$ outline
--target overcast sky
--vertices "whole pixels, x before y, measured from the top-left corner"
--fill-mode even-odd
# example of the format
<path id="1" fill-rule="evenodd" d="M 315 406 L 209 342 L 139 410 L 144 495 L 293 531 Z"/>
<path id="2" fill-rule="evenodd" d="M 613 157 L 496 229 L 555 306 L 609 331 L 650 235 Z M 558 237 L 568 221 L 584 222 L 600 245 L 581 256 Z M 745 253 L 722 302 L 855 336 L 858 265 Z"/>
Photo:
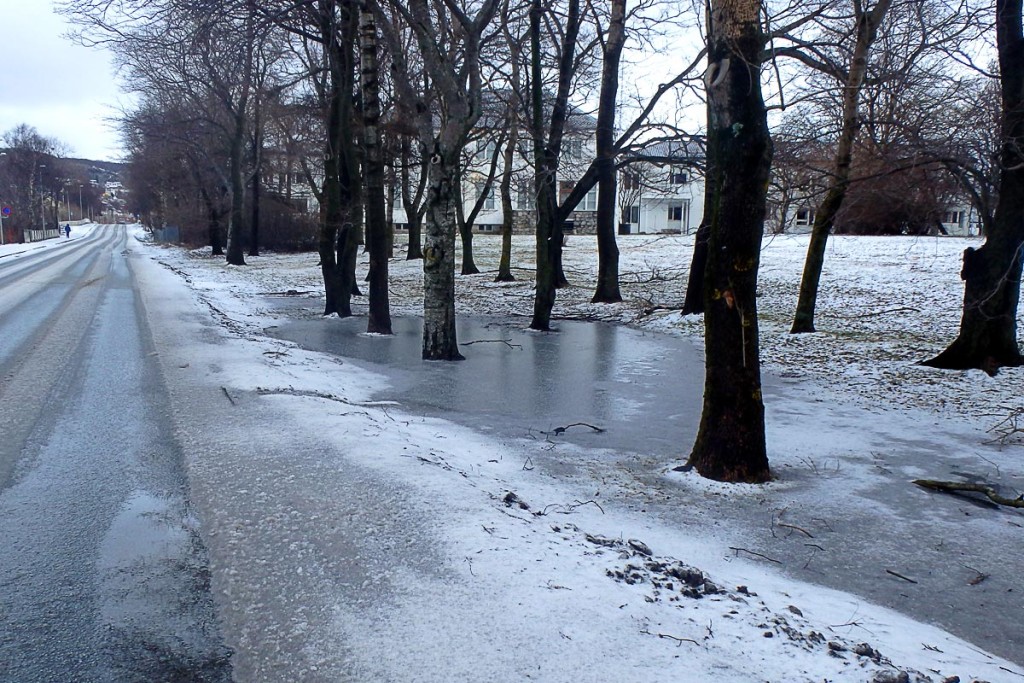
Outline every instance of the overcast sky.
<path id="1" fill-rule="evenodd" d="M 80 47 L 64 36 L 69 27 L 63 18 L 54 14 L 51 0 L 0 0 L 0 135 L 21 123 L 32 124 L 41 134 L 59 139 L 71 148 L 70 156 L 119 161 L 121 154 L 117 133 L 106 120 L 117 113 L 121 101 L 108 55 L 99 49 Z"/>

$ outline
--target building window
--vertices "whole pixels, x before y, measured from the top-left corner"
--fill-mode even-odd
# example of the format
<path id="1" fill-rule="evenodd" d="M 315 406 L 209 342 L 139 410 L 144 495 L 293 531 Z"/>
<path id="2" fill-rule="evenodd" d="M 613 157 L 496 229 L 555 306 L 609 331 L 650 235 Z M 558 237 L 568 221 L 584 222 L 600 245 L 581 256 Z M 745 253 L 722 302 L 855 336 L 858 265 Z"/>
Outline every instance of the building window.
<path id="1" fill-rule="evenodd" d="M 814 210 L 807 208 L 797 209 L 796 216 L 796 220 L 795 224 L 798 226 L 809 226 L 813 224 L 814 216 Z"/>
<path id="2" fill-rule="evenodd" d="M 585 195 L 582 202 L 580 203 L 579 210 L 586 211 L 597 211 L 598 188 L 594 187 Z"/>
<path id="3" fill-rule="evenodd" d="M 393 195 L 393 209 L 404 209 L 404 201 L 402 193 L 400 189 L 396 189 Z"/>
<path id="4" fill-rule="evenodd" d="M 689 183 L 688 173 L 684 170 L 673 167 L 670 170 L 670 176 L 669 181 L 671 185 L 683 185 Z"/>
<path id="5" fill-rule="evenodd" d="M 946 211 L 942 222 L 948 224 L 961 225 L 962 221 L 962 211 L 958 210 L 949 210 L 951 211 Z"/>
<path id="6" fill-rule="evenodd" d="M 639 174 L 632 172 L 624 172 L 622 182 L 624 190 L 635 190 L 640 188 L 640 179 Z"/>
<path id="7" fill-rule="evenodd" d="M 476 183 L 477 198 L 483 198 L 482 207 L 483 210 L 495 210 L 496 206 L 496 201 L 494 196 L 493 187 L 489 187 L 485 182 Z"/>
<path id="8" fill-rule="evenodd" d="M 535 191 L 531 183 L 523 183 L 519 188 L 517 194 L 517 204 L 519 210 L 533 210 L 536 208 Z"/>
<path id="9" fill-rule="evenodd" d="M 567 158 L 577 160 L 582 159 L 583 153 L 583 142 L 579 139 L 567 139 L 565 142 L 565 150 Z"/>
<path id="10" fill-rule="evenodd" d="M 640 207 L 637 203 L 629 206 L 623 207 L 622 214 L 622 221 L 626 223 L 634 223 L 638 224 L 640 219 Z"/>
<path id="11" fill-rule="evenodd" d="M 683 204 L 670 204 L 668 207 L 668 220 L 671 222 L 681 222 L 683 217 Z"/>
<path id="12" fill-rule="evenodd" d="M 481 139 L 477 141 L 477 150 L 486 161 L 492 159 L 496 151 L 496 142 L 492 139 Z"/>

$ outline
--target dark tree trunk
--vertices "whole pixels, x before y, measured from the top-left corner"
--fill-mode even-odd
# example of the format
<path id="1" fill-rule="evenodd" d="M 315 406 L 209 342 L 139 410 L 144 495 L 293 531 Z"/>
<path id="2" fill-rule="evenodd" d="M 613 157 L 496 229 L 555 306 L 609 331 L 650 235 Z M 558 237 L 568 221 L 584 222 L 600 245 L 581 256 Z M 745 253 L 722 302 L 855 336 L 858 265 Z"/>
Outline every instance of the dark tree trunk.
<path id="1" fill-rule="evenodd" d="M 260 213 L 261 191 L 261 183 L 258 170 L 253 179 L 252 184 L 250 240 L 249 249 L 249 256 L 259 256 L 260 224 L 261 217 Z"/>
<path id="2" fill-rule="evenodd" d="M 714 209 L 711 215 L 705 286 L 706 375 L 703 408 L 698 434 L 688 461 L 702 476 L 722 481 L 763 482 L 770 476 L 765 444 L 764 413 L 761 390 L 756 301 L 756 286 L 772 149 L 760 83 L 760 54 L 763 44 L 759 0 L 712 0 L 709 21 L 708 155 L 715 156 Z"/>
<path id="3" fill-rule="evenodd" d="M 255 162 L 252 177 L 251 216 L 249 248 L 249 256 L 255 257 L 260 255 L 261 184 L 263 149 L 263 141 L 262 118 L 261 111 L 262 103 L 258 99 L 254 115 L 254 133 L 253 137 L 254 157 Z"/>
<path id="4" fill-rule="evenodd" d="M 460 274 L 465 275 L 479 274 L 479 270 L 475 263 L 473 248 L 473 237 L 472 226 L 478 211 L 473 211 L 468 221 L 463 215 L 463 199 L 460 181 L 456 190 L 457 204 L 456 218 L 458 225 L 462 254 Z M 477 197 L 478 205 L 482 203 Z M 463 175 L 460 168 L 459 176 Z"/>
<path id="5" fill-rule="evenodd" d="M 879 0 L 870 12 L 857 9 L 856 28 L 856 41 L 843 92 L 843 120 L 837 145 L 833 171 L 826 194 L 815 216 L 813 224 L 791 333 L 811 333 L 815 331 L 814 323 L 815 309 L 828 238 L 848 190 L 851 169 L 854 138 L 859 127 L 858 101 L 866 76 L 870 49 L 876 38 L 878 29 L 893 0 Z"/>
<path id="6" fill-rule="evenodd" d="M 236 115 L 230 148 L 229 165 L 231 196 L 231 208 L 228 227 L 226 262 L 232 265 L 245 265 L 244 198 L 243 159 L 245 130 L 244 125 L 244 114 Z"/>
<path id="7" fill-rule="evenodd" d="M 252 13 L 247 15 L 245 24 L 247 37 L 240 88 L 241 93 L 234 106 L 229 157 L 229 166 L 231 197 L 231 210 L 227 234 L 227 243 L 226 262 L 233 265 L 245 265 L 244 196 L 245 187 L 243 162 L 249 101 L 253 78 L 253 62 L 255 46 L 255 31 Z"/>
<path id="8" fill-rule="evenodd" d="M 340 5 L 336 23 L 332 2 L 323 0 L 320 11 L 321 23 L 320 30 L 329 65 L 330 91 L 328 95 L 327 143 L 325 152 L 322 221 L 319 239 L 319 252 L 326 299 L 324 315 L 336 314 L 343 317 L 351 316 L 351 297 L 355 279 L 354 270 L 357 251 L 355 229 L 351 219 L 353 201 L 354 161 L 352 114 L 352 97 L 354 64 L 353 49 L 355 20 L 348 5 Z M 339 37 L 335 40 L 335 30 Z"/>
<path id="9" fill-rule="evenodd" d="M 530 14 L 531 90 L 532 130 L 535 166 L 535 183 L 537 198 L 537 255 L 535 301 L 530 328 L 537 330 L 550 330 L 551 313 L 555 302 L 557 288 L 568 284 L 562 268 L 563 222 L 565 218 L 558 206 L 557 175 L 576 51 L 576 43 L 580 26 L 580 0 L 569 0 L 567 13 L 565 34 L 561 48 L 558 89 L 551 110 L 550 127 L 546 136 L 544 129 L 543 69 L 541 59 L 541 26 L 545 9 L 541 0 L 532 0 Z"/>
<path id="10" fill-rule="evenodd" d="M 207 189 L 201 186 L 200 193 L 207 213 L 208 229 L 208 240 L 211 247 L 213 256 L 224 256 L 221 239 L 220 214 Z"/>
<path id="11" fill-rule="evenodd" d="M 410 183 L 409 165 L 411 158 L 410 140 L 404 135 L 401 142 L 401 190 L 403 197 L 403 204 L 407 218 L 408 233 L 407 260 L 419 260 L 423 258 L 422 247 L 421 223 L 418 202 L 412 202 L 412 196 L 409 191 Z M 422 187 L 427 172 L 425 167 L 421 164 L 420 177 L 420 187 Z M 421 194 L 417 192 L 417 197 Z"/>
<path id="12" fill-rule="evenodd" d="M 710 236 L 710 212 L 713 208 L 708 200 L 715 195 L 711 184 L 713 180 L 709 164 L 707 180 L 705 187 L 705 215 L 695 233 L 694 251 L 692 256 L 687 286 L 682 311 L 682 315 L 701 314 L 705 312 L 704 286 L 708 253 L 708 240 Z"/>
<path id="13" fill-rule="evenodd" d="M 385 199 L 385 171 L 379 126 L 380 112 L 377 49 L 377 31 L 373 13 L 363 5 L 360 10 L 360 27 L 359 35 L 361 54 L 360 66 L 361 74 L 365 160 L 364 168 L 366 181 L 366 230 L 369 253 L 369 290 L 368 333 L 392 334 L 388 287 L 388 271 L 389 241 L 387 225 Z"/>
<path id="14" fill-rule="evenodd" d="M 515 280 L 511 270 L 511 258 L 514 215 L 513 210 L 511 188 L 515 157 L 515 151 L 519 141 L 518 124 L 518 117 L 511 107 L 508 111 L 508 117 L 510 128 L 508 142 L 503 153 L 503 171 L 500 185 L 503 219 L 501 230 L 501 250 L 498 271 L 495 282 L 509 282 Z"/>
<path id="15" fill-rule="evenodd" d="M 924 365 L 947 369 L 980 369 L 994 376 L 1000 367 L 1016 367 L 1024 364 L 1017 338 L 1016 323 L 1024 248 L 1024 33 L 1022 29 L 1022 0 L 996 0 L 997 40 L 1002 98 L 1000 177 L 997 204 L 990 231 L 981 249 L 965 249 L 961 277 L 965 282 L 963 312 L 958 336 L 947 349 Z"/>
<path id="16" fill-rule="evenodd" d="M 625 40 L 625 24 L 626 0 L 612 0 L 608 32 L 605 46 L 596 135 L 596 148 L 598 168 L 597 238 L 599 259 L 596 290 L 591 303 L 613 303 L 622 301 L 619 285 L 619 252 L 616 241 L 616 172 L 614 144 L 617 97 L 620 59 Z"/>

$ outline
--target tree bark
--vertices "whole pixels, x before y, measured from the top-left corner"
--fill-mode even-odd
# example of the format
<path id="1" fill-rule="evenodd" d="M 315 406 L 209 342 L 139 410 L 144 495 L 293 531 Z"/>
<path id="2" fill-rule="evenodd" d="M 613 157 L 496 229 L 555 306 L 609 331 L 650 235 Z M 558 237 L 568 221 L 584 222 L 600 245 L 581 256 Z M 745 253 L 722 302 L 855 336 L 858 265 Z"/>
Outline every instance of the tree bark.
<path id="1" fill-rule="evenodd" d="M 366 183 L 366 231 L 369 254 L 369 292 L 368 333 L 392 334 L 388 286 L 388 272 L 389 240 L 386 215 L 384 180 L 385 173 L 379 125 L 380 111 L 377 48 L 377 30 L 373 14 L 364 4 L 360 9 L 359 36 L 361 55 L 360 65 L 361 75 L 365 161 L 364 172 Z"/>
<path id="2" fill-rule="evenodd" d="M 599 261 L 596 290 L 591 303 L 613 303 L 622 301 L 619 285 L 619 252 L 616 241 L 616 200 L 617 192 L 615 154 L 615 119 L 621 54 L 625 43 L 625 26 L 626 0 L 612 0 L 610 18 L 604 53 L 596 135 L 596 147 L 598 170 L 597 237 Z"/>
<path id="3" fill-rule="evenodd" d="M 708 243 L 710 228 L 708 221 L 713 207 L 709 199 L 715 196 L 715 192 L 711 185 L 713 177 L 709 167 L 706 175 L 704 217 L 696 230 L 694 246 L 688 278 L 687 287 L 681 312 L 683 315 L 696 314 L 703 314 L 705 310 L 704 285 L 708 252 Z"/>
<path id="4" fill-rule="evenodd" d="M 708 154 L 715 157 L 714 197 L 705 280 L 706 373 L 703 409 L 698 434 L 688 461 L 704 477 L 729 482 L 764 482 L 770 475 L 766 451 L 760 371 L 756 301 L 756 285 L 772 148 L 760 83 L 762 37 L 759 0 L 712 0 L 710 12 L 708 90 L 709 109 Z"/>
<path id="5" fill-rule="evenodd" d="M 852 163 L 853 143 L 859 127 L 858 103 L 867 72 L 869 53 L 880 26 L 893 0 L 879 0 L 869 13 L 861 9 L 859 1 L 854 3 L 856 18 L 856 41 L 843 93 L 843 118 L 835 155 L 833 172 L 827 191 L 814 219 L 791 333 L 811 333 L 815 331 L 814 322 L 815 309 L 828 238 L 848 190 Z"/>
<path id="6" fill-rule="evenodd" d="M 244 113 L 240 114 L 236 113 L 230 146 L 229 165 L 231 196 L 231 208 L 227 233 L 227 241 L 226 262 L 232 265 L 245 265 L 244 200 L 243 158 L 245 131 L 245 118 Z"/>
<path id="7" fill-rule="evenodd" d="M 479 274 L 479 269 L 475 263 L 473 248 L 473 235 L 472 228 L 474 219 L 479 211 L 473 211 L 468 221 L 463 215 L 463 198 L 460 181 L 457 193 L 458 197 L 456 217 L 461 245 L 462 254 L 460 274 L 465 275 Z M 480 204 L 480 197 L 476 201 Z M 460 170 L 459 177 L 463 176 Z"/>
<path id="8" fill-rule="evenodd" d="M 555 299 L 555 288 L 554 265 L 551 255 L 551 241 L 554 236 L 555 194 L 554 168 L 549 166 L 543 123 L 544 119 L 544 109 L 541 52 L 541 27 L 543 8 L 541 0 L 532 0 L 529 21 L 531 60 L 531 129 L 535 167 L 535 187 L 537 216 L 536 229 L 536 283 L 533 315 L 530 325 L 531 329 L 545 331 L 550 329 L 550 318 Z"/>
<path id="9" fill-rule="evenodd" d="M 1002 99 L 1001 133 L 1002 145 L 1000 156 L 1001 171 L 996 209 L 990 232 L 981 248 L 965 250 L 961 278 L 966 282 L 959 336 L 944 351 L 923 365 L 946 369 L 980 369 L 994 376 L 1001 367 L 1016 367 L 1024 364 L 1017 338 L 1016 322 L 1024 247 L 1024 32 L 1022 28 L 1022 0 L 996 0 L 997 41 Z"/>
<path id="10" fill-rule="evenodd" d="M 424 360 L 463 360 L 458 348 L 455 321 L 455 287 L 454 268 L 456 204 L 459 200 L 456 184 L 460 182 L 457 155 L 445 157 L 437 144 L 431 162 L 424 237 L 424 322 L 422 356 Z"/>
<path id="11" fill-rule="evenodd" d="M 532 135 L 534 139 L 535 183 L 537 198 L 537 259 L 535 301 L 530 328 L 543 331 L 550 330 L 550 320 L 557 288 L 568 284 L 562 269 L 563 216 L 558 206 L 557 173 L 565 124 L 568 112 L 567 105 L 571 87 L 577 40 L 581 21 L 579 0 L 569 0 L 558 71 L 558 87 L 551 109 L 550 125 L 546 135 L 544 128 L 544 107 L 543 74 L 541 59 L 541 26 L 545 9 L 541 0 L 532 0 L 530 13 L 531 85 Z"/>
<path id="12" fill-rule="evenodd" d="M 238 99 L 234 106 L 229 156 L 229 167 L 231 195 L 231 210 L 227 234 L 226 262 L 233 265 L 245 265 L 244 198 L 245 184 L 244 179 L 243 162 L 249 101 L 253 78 L 253 64 L 255 45 L 254 17 L 251 12 L 246 16 L 245 27 L 247 37 Z"/>
<path id="13" fill-rule="evenodd" d="M 401 143 L 401 155 L 402 167 L 400 175 L 401 179 L 401 191 L 403 198 L 403 206 L 406 211 L 408 232 L 407 260 L 419 260 L 423 258 L 422 249 L 421 217 L 419 211 L 419 200 L 421 192 L 417 192 L 416 196 L 417 202 L 412 202 L 413 197 L 410 192 L 410 179 L 409 166 L 411 155 L 409 137 L 403 136 Z M 419 176 L 420 180 L 419 188 L 423 186 L 427 170 L 421 163 Z"/>
<path id="14" fill-rule="evenodd" d="M 503 153 L 503 171 L 500 185 L 503 219 L 501 230 L 501 248 L 498 272 L 495 282 L 510 282 L 515 280 L 511 270 L 511 260 L 513 228 L 513 210 L 511 189 L 515 158 L 515 152 L 519 142 L 518 116 L 510 107 L 507 112 L 510 129 L 508 141 Z M 514 65 L 513 70 L 518 70 Z"/>
<path id="15" fill-rule="evenodd" d="M 357 254 L 358 235 L 352 217 L 354 200 L 355 160 L 352 101 L 354 70 L 353 44 L 355 39 L 355 19 L 348 4 L 340 4 L 336 17 L 332 0 L 320 0 L 321 38 L 326 50 L 330 83 L 328 99 L 327 141 L 324 161 L 323 218 L 319 239 L 319 251 L 326 298 L 324 315 L 351 316 L 351 297 L 355 282 L 355 262 Z"/>

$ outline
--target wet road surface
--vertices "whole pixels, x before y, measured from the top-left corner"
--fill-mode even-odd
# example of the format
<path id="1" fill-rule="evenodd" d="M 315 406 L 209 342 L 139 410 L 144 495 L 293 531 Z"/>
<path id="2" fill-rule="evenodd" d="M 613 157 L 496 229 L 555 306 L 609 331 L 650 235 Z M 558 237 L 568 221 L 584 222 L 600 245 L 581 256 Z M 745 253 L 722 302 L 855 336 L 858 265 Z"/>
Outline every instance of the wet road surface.
<path id="1" fill-rule="evenodd" d="M 230 681 L 230 655 L 221 640 L 209 592 L 209 571 L 196 520 L 190 508 L 181 458 L 167 415 L 168 406 L 127 257 L 125 227 L 107 227 L 38 252 L 0 259 L 0 564 L 0 680 L 13 682 L 168 681 Z"/>

